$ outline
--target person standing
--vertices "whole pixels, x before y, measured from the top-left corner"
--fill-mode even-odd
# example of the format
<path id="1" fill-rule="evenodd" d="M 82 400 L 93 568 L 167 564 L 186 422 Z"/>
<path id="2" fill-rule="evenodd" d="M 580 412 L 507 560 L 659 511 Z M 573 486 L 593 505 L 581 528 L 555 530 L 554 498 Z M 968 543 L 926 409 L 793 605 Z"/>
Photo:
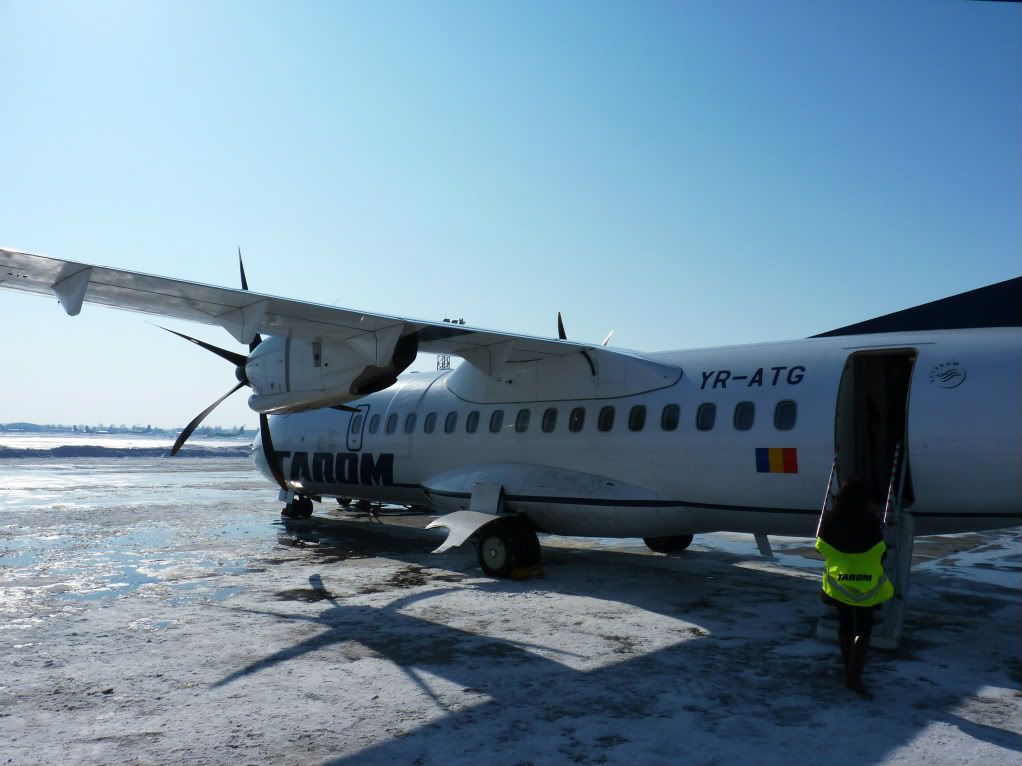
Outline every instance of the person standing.
<path id="1" fill-rule="evenodd" d="M 845 676 L 845 685 L 865 698 L 872 696 L 864 686 L 862 676 L 873 626 L 873 612 L 875 607 L 894 596 L 894 589 L 883 568 L 883 560 L 886 550 L 880 521 L 869 509 L 866 488 L 860 480 L 851 479 L 843 483 L 830 509 L 823 514 L 815 547 L 825 558 L 821 599 L 837 609 L 839 621 L 839 641 Z"/>

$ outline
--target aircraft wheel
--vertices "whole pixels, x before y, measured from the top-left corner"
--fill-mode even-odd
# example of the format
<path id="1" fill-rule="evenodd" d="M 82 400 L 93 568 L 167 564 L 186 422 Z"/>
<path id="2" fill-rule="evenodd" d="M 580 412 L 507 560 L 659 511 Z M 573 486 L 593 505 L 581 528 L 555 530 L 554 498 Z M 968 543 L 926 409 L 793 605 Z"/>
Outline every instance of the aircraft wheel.
<path id="1" fill-rule="evenodd" d="M 540 546 L 535 532 L 522 520 L 511 518 L 496 521 L 486 526 L 481 533 L 477 550 L 479 564 L 486 575 L 498 578 L 508 578 L 516 568 L 537 564 L 540 557 Z"/>
<path id="2" fill-rule="evenodd" d="M 297 496 L 282 510 L 281 515 L 287 518 L 310 518 L 313 512 L 313 504 L 311 499 L 301 496 Z"/>
<path id="3" fill-rule="evenodd" d="M 687 549 L 692 542 L 695 535 L 691 534 L 674 536 L 648 537 L 643 538 L 644 542 L 649 549 L 655 552 L 662 553 L 676 553 Z"/>

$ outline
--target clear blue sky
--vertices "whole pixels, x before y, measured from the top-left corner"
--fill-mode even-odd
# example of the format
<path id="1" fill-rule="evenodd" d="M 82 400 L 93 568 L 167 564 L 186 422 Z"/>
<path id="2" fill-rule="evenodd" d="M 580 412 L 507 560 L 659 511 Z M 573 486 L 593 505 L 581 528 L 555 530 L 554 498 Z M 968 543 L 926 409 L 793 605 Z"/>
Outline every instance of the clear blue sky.
<path id="1" fill-rule="evenodd" d="M 241 244 L 254 290 L 423 318 L 465 316 L 472 324 L 550 336 L 560 309 L 571 337 L 598 341 L 611 327 L 620 346 L 653 350 L 799 337 L 1022 274 L 1022 16 L 1019 5 L 958 0 L 872 3 L 748 2 L 60 3 L 0 1 L 0 244 L 44 254 L 231 286 L 237 284 L 235 246 Z M 228 364 L 146 324 L 143 316 L 88 306 L 72 320 L 52 300 L 1 292 L 0 420 L 182 424 L 235 382 Z M 206 422 L 255 424 L 241 392 Z M 223 330 L 179 323 L 175 328 L 236 349 Z"/>

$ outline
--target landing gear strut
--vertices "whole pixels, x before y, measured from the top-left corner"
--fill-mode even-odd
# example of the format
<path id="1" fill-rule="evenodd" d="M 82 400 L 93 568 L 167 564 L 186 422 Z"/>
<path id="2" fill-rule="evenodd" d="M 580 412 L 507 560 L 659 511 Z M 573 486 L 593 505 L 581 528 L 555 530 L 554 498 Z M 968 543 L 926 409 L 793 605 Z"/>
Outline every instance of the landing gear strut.
<path id="1" fill-rule="evenodd" d="M 644 542 L 649 549 L 655 552 L 662 553 L 673 553 L 680 552 L 688 548 L 693 540 L 692 534 L 673 536 L 649 537 L 642 538 Z"/>
<path id="2" fill-rule="evenodd" d="M 311 499 L 300 495 L 296 495 L 281 511 L 281 515 L 287 518 L 310 518 L 313 512 L 313 503 Z"/>
<path id="3" fill-rule="evenodd" d="M 522 518 L 508 517 L 488 524 L 481 530 L 477 551 L 479 564 L 485 574 L 492 577 L 503 578 L 511 577 L 516 570 L 537 566 L 540 559 L 540 546 L 536 534 Z"/>

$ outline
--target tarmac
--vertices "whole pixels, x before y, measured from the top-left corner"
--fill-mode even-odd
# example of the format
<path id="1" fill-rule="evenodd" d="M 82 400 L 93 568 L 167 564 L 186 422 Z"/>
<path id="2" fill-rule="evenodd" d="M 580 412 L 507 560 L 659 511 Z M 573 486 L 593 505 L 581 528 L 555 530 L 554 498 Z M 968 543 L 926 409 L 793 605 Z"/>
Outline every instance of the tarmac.
<path id="1" fill-rule="evenodd" d="M 6 665 L 0 680 L 0 763 L 163 764 L 581 764 L 1019 763 L 1022 745 L 1019 655 L 1020 529 L 919 540 L 904 642 L 899 650 L 873 654 L 866 671 L 875 700 L 862 700 L 842 687 L 836 648 L 812 635 L 819 612 L 819 563 L 806 540 L 776 540 L 777 559 L 763 560 L 749 535 L 704 535 L 683 555 L 654 555 L 635 541 L 544 538 L 543 577 L 514 583 L 483 578 L 471 549 L 431 555 L 445 532 L 422 529 L 429 516 L 384 515 L 379 522 L 324 503 L 309 520 L 283 521 L 271 491 L 243 460 L 77 462 L 62 492 L 45 494 L 69 468 L 12 461 L 0 466 L 12 489 L 0 499 L 0 638 Z"/>

